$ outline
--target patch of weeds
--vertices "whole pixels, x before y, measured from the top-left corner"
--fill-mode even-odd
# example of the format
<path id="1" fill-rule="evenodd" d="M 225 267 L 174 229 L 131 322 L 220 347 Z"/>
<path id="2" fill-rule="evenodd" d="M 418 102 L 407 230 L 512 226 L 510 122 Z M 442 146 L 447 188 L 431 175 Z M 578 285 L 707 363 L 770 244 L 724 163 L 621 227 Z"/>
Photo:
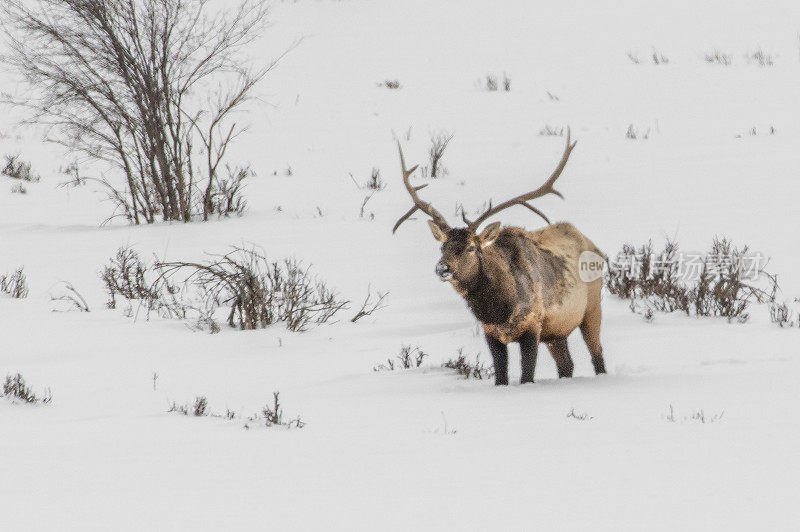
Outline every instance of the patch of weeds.
<path id="1" fill-rule="evenodd" d="M 397 369 L 409 369 L 421 367 L 425 358 L 430 355 L 421 350 L 419 346 L 413 348 L 409 345 L 402 346 L 399 354 L 394 359 L 387 358 L 386 364 L 382 363 L 373 367 L 373 371 L 393 371 Z"/>
<path id="2" fill-rule="evenodd" d="M 5 157 L 6 162 L 2 169 L 0 169 L 0 174 L 4 175 L 10 178 L 28 182 L 37 182 L 40 180 L 40 176 L 32 171 L 31 163 L 21 159 L 19 154 L 7 155 Z"/>
<path id="3" fill-rule="evenodd" d="M 594 419 L 594 417 L 585 412 L 580 413 L 575 411 L 574 407 L 567 413 L 566 417 L 569 419 L 573 419 L 581 421 L 592 420 Z"/>
<path id="4" fill-rule="evenodd" d="M 12 194 L 19 194 L 23 195 L 27 194 L 27 190 L 23 185 L 18 183 L 12 186 L 11 191 Z"/>
<path id="5" fill-rule="evenodd" d="M 715 64 L 725 66 L 730 66 L 733 60 L 731 55 L 720 51 L 716 49 L 711 52 L 704 55 L 704 61 L 710 64 Z"/>
<path id="6" fill-rule="evenodd" d="M 442 426 L 435 428 L 432 432 L 433 434 L 450 435 L 455 435 L 457 432 L 457 430 L 450 427 L 448 423 L 447 419 L 443 411 L 441 412 L 442 422 Z"/>
<path id="7" fill-rule="evenodd" d="M 708 253 L 679 253 L 677 242 L 668 239 L 661 253 L 654 253 L 651 242 L 638 247 L 626 243 L 610 264 L 605 280 L 606 288 L 613 294 L 621 298 L 630 300 L 632 312 L 639 312 L 642 307 L 663 312 L 681 311 L 688 315 L 725 317 L 728 321 L 745 322 L 749 316 L 747 311 L 753 303 L 775 303 L 778 290 L 777 278 L 766 271 L 763 256 L 751 253 L 748 246 L 738 247 L 726 238 L 715 238 Z M 645 311 L 646 320 L 650 312 Z"/>
<path id="8" fill-rule="evenodd" d="M 506 73 L 504 73 L 502 82 L 503 90 L 508 93 L 511 89 L 511 80 Z"/>
<path id="9" fill-rule="evenodd" d="M 682 423 L 691 422 L 702 424 L 709 424 L 722 421 L 725 411 L 723 410 L 718 413 L 706 413 L 704 409 L 692 409 L 688 415 L 681 415 L 677 414 L 672 404 L 670 404 L 668 413 L 661 416 L 664 420 L 671 423 L 682 422 Z"/>
<path id="10" fill-rule="evenodd" d="M 649 139 L 650 133 L 650 128 L 643 132 L 635 128 L 633 124 L 630 124 L 625 134 L 626 138 L 633 140 L 642 139 L 640 140 L 645 140 Z"/>
<path id="11" fill-rule="evenodd" d="M 206 412 L 208 404 L 206 396 L 197 396 L 193 405 L 192 410 L 192 414 L 196 417 L 204 416 L 208 414 Z"/>
<path id="12" fill-rule="evenodd" d="M 384 87 L 390 89 L 399 89 L 401 88 L 401 84 L 398 79 L 387 79 L 382 82 L 377 84 L 380 87 Z"/>
<path id="13" fill-rule="evenodd" d="M 442 367 L 455 370 L 457 374 L 463 376 L 466 380 L 471 378 L 480 380 L 487 379 L 494 375 L 493 366 L 487 367 L 480 359 L 480 353 L 476 354 L 474 363 L 470 362 L 467 356 L 464 352 L 463 348 L 459 348 L 457 357 L 446 361 L 442 363 Z"/>
<path id="14" fill-rule="evenodd" d="M 6 293 L 13 298 L 19 299 L 26 298 L 29 293 L 26 277 L 24 273 L 24 267 L 20 267 L 11 274 L 4 274 L 0 275 L 0 292 Z"/>
<path id="15" fill-rule="evenodd" d="M 539 136 L 563 136 L 565 131 L 564 127 L 551 127 L 550 125 L 546 125 L 539 131 Z"/>
<path id="16" fill-rule="evenodd" d="M 436 132 L 431 137 L 431 146 L 429 150 L 430 174 L 430 178 L 436 178 L 448 173 L 447 169 L 443 167 L 441 163 L 445 150 L 454 137 L 454 133 L 450 132 Z"/>
<path id="17" fill-rule="evenodd" d="M 273 399 L 272 403 L 265 406 L 260 413 L 248 418 L 249 422 L 262 424 L 268 428 L 275 426 L 282 426 L 288 429 L 295 428 L 302 428 L 307 424 L 298 416 L 289 420 L 285 420 L 283 409 L 279 398 L 280 392 L 273 392 Z M 250 429 L 249 424 L 245 424 L 245 428 Z"/>
<path id="18" fill-rule="evenodd" d="M 652 50 L 651 59 L 654 65 L 664 65 L 669 63 L 669 59 L 665 55 L 656 49 L 654 47 Z"/>
<path id="19" fill-rule="evenodd" d="M 639 65 L 641 62 L 640 57 L 639 59 L 638 53 L 636 53 L 632 51 L 628 51 L 627 54 L 628 59 L 635 65 Z"/>
<path id="20" fill-rule="evenodd" d="M 754 51 L 747 54 L 746 57 L 748 63 L 755 64 L 761 67 L 774 66 L 775 54 L 768 53 L 759 47 L 759 48 Z"/>
<path id="21" fill-rule="evenodd" d="M 224 255 L 212 255 L 212 259 L 203 263 L 185 262 L 157 262 L 153 268 L 160 274 L 156 282 L 178 283 L 178 274 L 182 275 L 181 282 L 185 289 L 179 293 L 186 294 L 191 287 L 198 295 L 199 301 L 183 301 L 182 305 L 187 309 L 228 307 L 228 325 L 244 330 L 264 328 L 275 323 L 284 323 L 289 331 L 303 332 L 313 325 L 321 325 L 332 320 L 338 312 L 349 307 L 349 301 L 340 299 L 337 292 L 327 286 L 325 282 L 312 275 L 309 267 L 294 259 L 271 261 L 254 249 L 233 247 L 233 251 Z"/>
<path id="22" fill-rule="evenodd" d="M 36 395 L 20 373 L 13 375 L 7 375 L 3 387 L 3 396 L 13 401 L 20 401 L 29 404 L 37 404 L 35 403 L 47 404 L 52 401 L 52 394 L 49 388 L 46 388 L 44 392 L 40 397 Z"/>

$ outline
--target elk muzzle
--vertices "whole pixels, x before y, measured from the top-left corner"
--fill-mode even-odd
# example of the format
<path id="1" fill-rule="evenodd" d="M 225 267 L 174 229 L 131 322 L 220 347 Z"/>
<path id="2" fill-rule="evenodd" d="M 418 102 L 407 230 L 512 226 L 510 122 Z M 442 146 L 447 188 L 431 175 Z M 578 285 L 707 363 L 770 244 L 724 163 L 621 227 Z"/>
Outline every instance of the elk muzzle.
<path id="1" fill-rule="evenodd" d="M 438 277 L 443 281 L 447 281 L 451 280 L 453 276 L 452 272 L 447 264 L 442 261 L 440 261 L 436 264 L 435 271 Z"/>

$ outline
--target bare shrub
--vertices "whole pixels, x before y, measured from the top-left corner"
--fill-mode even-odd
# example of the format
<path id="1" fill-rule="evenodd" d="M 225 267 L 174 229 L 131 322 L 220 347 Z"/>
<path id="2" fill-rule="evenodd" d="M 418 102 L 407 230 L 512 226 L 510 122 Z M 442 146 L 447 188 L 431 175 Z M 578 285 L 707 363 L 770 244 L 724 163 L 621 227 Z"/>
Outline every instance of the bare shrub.
<path id="1" fill-rule="evenodd" d="M 508 93 L 511 89 L 511 80 L 507 75 L 505 72 L 503 75 L 503 90 Z"/>
<path id="2" fill-rule="evenodd" d="M 388 292 L 383 292 L 378 291 L 374 296 L 369 285 L 368 286 L 368 293 L 361 307 L 351 319 L 352 324 L 364 317 L 369 316 L 378 311 L 386 307 L 385 301 L 388 296 Z"/>
<path id="3" fill-rule="evenodd" d="M 637 248 L 629 244 L 624 245 L 606 274 L 605 283 L 609 292 L 621 298 L 631 300 L 631 311 L 637 312 L 644 306 L 646 320 L 650 309 L 666 312 L 678 311 L 699 316 L 718 316 L 742 322 L 748 319 L 747 309 L 754 303 L 773 303 L 778 289 L 777 279 L 759 266 L 755 268 L 747 263 L 756 263 L 748 247 L 738 248 L 725 238 L 714 238 L 709 253 L 687 257 L 679 256 L 678 243 L 668 239 L 661 253 L 655 253 L 650 242 Z M 753 283 L 757 279 L 761 286 Z"/>
<path id="4" fill-rule="evenodd" d="M 790 328 L 794 326 L 794 315 L 787 302 L 770 301 L 768 304 L 771 322 L 782 328 Z"/>
<path id="5" fill-rule="evenodd" d="M 23 195 L 27 194 L 27 188 L 25 188 L 22 184 L 18 183 L 14 185 L 13 185 L 11 189 L 11 193 L 14 194 L 19 194 Z"/>
<path id="6" fill-rule="evenodd" d="M 472 378 L 481 380 L 489 378 L 494 375 L 493 366 L 487 367 L 480 359 L 480 353 L 476 354 L 474 363 L 470 362 L 464 352 L 463 348 L 459 348 L 457 358 L 446 360 L 442 365 L 442 367 L 455 370 L 457 374 L 461 375 L 466 379 Z"/>
<path id="7" fill-rule="evenodd" d="M 641 61 L 637 53 L 628 50 L 627 55 L 628 58 L 632 63 L 637 65 L 641 63 Z"/>
<path id="8" fill-rule="evenodd" d="M 752 52 L 747 54 L 746 58 L 749 63 L 755 64 L 761 67 L 772 66 L 774 65 L 774 55 L 766 52 L 759 47 L 759 48 Z"/>
<path id="9" fill-rule="evenodd" d="M 492 92 L 497 91 L 499 86 L 497 77 L 492 74 L 488 74 L 485 78 L 485 90 Z"/>
<path id="10" fill-rule="evenodd" d="M 630 124 L 626 132 L 626 138 L 633 140 L 641 139 L 646 140 L 650 137 L 650 127 L 645 132 L 641 132 L 636 129 L 633 124 Z"/>
<path id="11" fill-rule="evenodd" d="M 540 131 L 539 134 L 541 136 L 564 136 L 564 127 L 552 127 L 546 124 Z"/>
<path id="12" fill-rule="evenodd" d="M 114 257 L 109 260 L 109 264 L 104 267 L 101 273 L 101 278 L 105 286 L 108 297 L 107 307 L 112 309 L 117 307 L 117 298 L 121 297 L 128 300 L 143 300 L 151 304 L 158 300 L 158 293 L 152 290 L 150 285 L 145 276 L 149 269 L 148 265 L 140 259 L 136 251 L 124 246 L 118 249 Z"/>
<path id="13" fill-rule="evenodd" d="M 51 294 L 51 301 L 64 301 L 70 309 L 77 310 L 81 312 L 90 312 L 89 306 L 85 299 L 72 284 L 64 281 L 63 280 Z"/>
<path id="14" fill-rule="evenodd" d="M 27 297 L 29 292 L 26 277 L 24 273 L 24 267 L 20 267 L 11 274 L 4 274 L 0 275 L 0 291 L 9 295 L 13 298 L 21 299 Z"/>
<path id="15" fill-rule="evenodd" d="M 155 283 L 165 280 L 171 285 L 174 280 L 196 290 L 203 305 L 210 307 L 228 306 L 229 310 L 227 321 L 229 325 L 243 330 L 262 328 L 282 321 L 290 331 L 305 331 L 312 325 L 319 325 L 328 322 L 340 311 L 348 307 L 349 301 L 340 299 L 337 293 L 309 272 L 311 268 L 294 259 L 270 262 L 263 255 L 254 249 L 234 247 L 232 251 L 224 255 L 217 255 L 206 263 L 183 262 L 157 262 L 153 268 L 160 273 Z M 178 272 L 184 272 L 183 280 L 179 280 L 175 277 Z"/>
<path id="16" fill-rule="evenodd" d="M 402 346 L 399 354 L 394 359 L 388 358 L 385 364 L 381 363 L 373 367 L 373 371 L 393 371 L 396 369 L 409 369 L 421 367 L 425 358 L 429 356 L 418 346 L 413 348 L 409 345 Z"/>
<path id="17" fill-rule="evenodd" d="M 31 163 L 21 159 L 19 154 L 7 155 L 5 157 L 6 163 L 0 171 L 0 174 L 4 175 L 10 178 L 28 182 L 37 182 L 41 179 L 39 175 L 33 173 Z"/>
<path id="18" fill-rule="evenodd" d="M 159 277 L 149 264 L 140 259 L 139 254 L 134 250 L 124 246 L 118 249 L 115 256 L 111 258 L 100 274 L 108 295 L 107 308 L 116 308 L 120 297 L 127 302 L 138 301 L 139 305 L 145 309 L 148 316 L 154 311 L 159 315 L 165 318 L 176 319 L 183 319 L 187 317 L 187 311 L 191 309 L 188 304 L 183 301 L 184 296 L 178 286 L 172 284 L 168 279 Z M 126 314 L 133 315 L 132 309 L 129 305 Z M 155 276 L 154 282 L 149 280 Z"/>
<path id="19" fill-rule="evenodd" d="M 43 395 L 37 396 L 28 385 L 21 374 L 18 373 L 14 375 L 7 375 L 3 387 L 3 395 L 7 398 L 14 400 L 19 400 L 25 403 L 32 404 L 39 403 L 46 404 L 52 402 L 52 395 L 49 388 L 45 389 Z"/>
<path id="20" fill-rule="evenodd" d="M 430 172 L 430 178 L 438 178 L 441 174 L 445 174 L 447 171 L 441 164 L 442 158 L 447 147 L 454 137 L 454 133 L 443 132 L 439 132 L 431 135 L 431 146 L 429 150 Z"/>
<path id="21" fill-rule="evenodd" d="M 379 84 L 378 82 L 378 86 L 382 86 L 387 88 L 390 89 L 397 89 L 401 88 L 401 83 L 396 79 L 388 79 Z"/>
<path id="22" fill-rule="evenodd" d="M 192 413 L 195 417 L 199 417 L 207 415 L 206 411 L 208 405 L 206 396 L 197 396 L 193 405 L 192 409 Z"/>
<path id="23" fill-rule="evenodd" d="M 288 429 L 293 428 L 303 428 L 306 423 L 298 416 L 290 420 L 284 420 L 283 408 L 279 398 L 280 392 L 273 392 L 273 399 L 272 404 L 268 404 L 262 409 L 261 414 L 250 417 L 248 421 L 255 422 L 262 422 L 266 427 L 279 426 L 283 426 Z M 246 424 L 246 428 L 250 427 Z"/>
<path id="24" fill-rule="evenodd" d="M 232 117 L 249 100 L 252 90 L 276 63 L 259 68 L 244 66 L 238 53 L 258 36 L 264 25 L 268 7 L 264 0 L 245 0 L 214 13 L 206 0 L 167 0 L 45 1 L 6 0 L 1 8 L 11 53 L 2 57 L 6 66 L 20 74 L 27 84 L 24 94 L 4 98 L 5 102 L 29 111 L 29 121 L 51 127 L 52 140 L 75 152 L 110 164 L 115 174 L 95 180 L 106 186 L 109 199 L 116 205 L 114 216 L 123 216 L 133 223 L 154 223 L 157 219 L 188 221 L 200 217 L 206 221 L 214 204 L 210 197 L 218 184 L 217 172 L 233 140 L 246 128 Z"/>
<path id="25" fill-rule="evenodd" d="M 728 54 L 715 49 L 710 53 L 705 54 L 704 58 L 707 63 L 712 64 L 716 64 L 724 66 L 730 66 L 732 63 L 732 56 Z"/>
<path id="26" fill-rule="evenodd" d="M 661 65 L 668 64 L 669 60 L 664 54 L 657 50 L 658 49 L 653 48 L 652 50 L 651 59 L 654 65 Z"/>
<path id="27" fill-rule="evenodd" d="M 594 417 L 585 412 L 576 412 L 574 407 L 567 413 L 566 417 L 569 419 L 573 419 L 581 421 L 590 420 L 594 419 Z"/>
<path id="28" fill-rule="evenodd" d="M 242 216 L 247 208 L 247 201 L 243 196 L 244 180 L 255 174 L 249 166 L 233 168 L 226 164 L 226 176 L 221 176 L 214 172 L 214 179 L 210 181 L 204 197 L 205 207 L 203 211 L 206 218 L 211 215 L 224 216 Z"/>

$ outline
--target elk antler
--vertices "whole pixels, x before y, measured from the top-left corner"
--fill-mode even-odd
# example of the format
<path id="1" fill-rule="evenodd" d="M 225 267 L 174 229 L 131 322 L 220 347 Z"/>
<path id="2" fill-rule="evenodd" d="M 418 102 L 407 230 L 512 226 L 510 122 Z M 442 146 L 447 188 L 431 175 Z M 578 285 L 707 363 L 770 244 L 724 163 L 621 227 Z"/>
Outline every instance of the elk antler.
<path id="1" fill-rule="evenodd" d="M 415 212 L 419 210 L 431 217 L 436 224 L 444 231 L 448 231 L 450 228 L 445 219 L 431 204 L 420 199 L 417 192 L 427 186 L 427 184 L 420 185 L 415 187 L 410 184 L 410 177 L 419 165 L 413 166 L 410 170 L 406 168 L 403 152 L 399 140 L 398 145 L 403 177 L 403 182 L 415 205 L 397 221 L 392 231 L 394 233 L 399 227 L 404 222 Z"/>
<path id="2" fill-rule="evenodd" d="M 489 203 L 488 209 L 476 219 L 473 221 L 468 220 L 462 208 L 462 218 L 470 230 L 474 231 L 487 219 L 505 209 L 514 205 L 521 205 L 529 209 L 541 217 L 549 224 L 551 223 L 547 216 L 539 210 L 528 203 L 531 200 L 550 194 L 557 195 L 563 199 L 563 195 L 552 187 L 560 175 L 564 168 L 571 153 L 577 142 L 570 142 L 570 130 L 568 127 L 567 132 L 566 146 L 560 162 L 547 181 L 537 189 L 509 200 L 494 207 Z"/>

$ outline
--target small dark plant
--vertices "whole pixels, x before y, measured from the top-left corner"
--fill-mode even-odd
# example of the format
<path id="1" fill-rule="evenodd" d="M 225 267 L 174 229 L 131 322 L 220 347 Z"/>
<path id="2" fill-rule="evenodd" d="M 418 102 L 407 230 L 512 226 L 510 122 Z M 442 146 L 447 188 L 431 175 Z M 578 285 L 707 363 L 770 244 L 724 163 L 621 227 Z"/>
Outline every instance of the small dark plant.
<path id="1" fill-rule="evenodd" d="M 0 174 L 4 175 L 10 178 L 28 182 L 39 182 L 40 176 L 33 173 L 31 163 L 26 161 L 22 160 L 18 154 L 14 155 L 6 155 L 5 158 L 6 162 L 2 169 L 0 169 Z"/>
<path id="2" fill-rule="evenodd" d="M 11 274 L 4 274 L 0 275 L 0 292 L 3 292 L 9 295 L 13 298 L 21 299 L 27 297 L 29 292 L 26 277 L 24 273 L 24 267 L 20 267 Z"/>
<path id="3" fill-rule="evenodd" d="M 198 396 L 195 400 L 194 404 L 192 408 L 192 414 L 196 417 L 205 416 L 207 408 L 207 398 L 204 396 Z"/>
<path id="4" fill-rule="evenodd" d="M 385 364 L 381 363 L 373 367 L 373 371 L 393 371 L 396 369 L 406 369 L 419 368 L 428 354 L 421 350 L 419 346 L 413 348 L 409 345 L 403 345 L 399 353 L 394 359 L 388 358 Z M 399 361 L 396 364 L 395 360 Z"/>
<path id="5" fill-rule="evenodd" d="M 446 360 L 442 365 L 442 367 L 455 370 L 457 374 L 461 375 L 466 379 L 472 378 L 481 380 L 490 378 L 494 373 L 492 367 L 486 367 L 484 363 L 480 360 L 480 353 L 475 355 L 475 362 L 471 363 L 468 359 L 462 348 L 459 348 L 457 358 Z"/>
<path id="6" fill-rule="evenodd" d="M 46 404 L 52 402 L 52 395 L 48 387 L 41 397 L 37 396 L 27 384 L 21 374 L 7 375 L 3 387 L 3 394 L 6 398 L 19 400 L 25 403 L 32 404 L 39 403 Z"/>
<path id="7" fill-rule="evenodd" d="M 447 172 L 440 163 L 447 147 L 454 137 L 454 133 L 443 132 L 439 132 L 431 135 L 431 146 L 429 150 L 430 172 L 430 178 L 436 178 Z"/>
<path id="8" fill-rule="evenodd" d="M 378 86 L 383 86 L 389 89 L 397 89 L 401 88 L 401 83 L 396 79 L 388 79 L 383 82 L 378 84 Z"/>

